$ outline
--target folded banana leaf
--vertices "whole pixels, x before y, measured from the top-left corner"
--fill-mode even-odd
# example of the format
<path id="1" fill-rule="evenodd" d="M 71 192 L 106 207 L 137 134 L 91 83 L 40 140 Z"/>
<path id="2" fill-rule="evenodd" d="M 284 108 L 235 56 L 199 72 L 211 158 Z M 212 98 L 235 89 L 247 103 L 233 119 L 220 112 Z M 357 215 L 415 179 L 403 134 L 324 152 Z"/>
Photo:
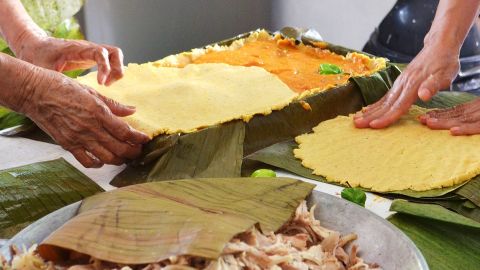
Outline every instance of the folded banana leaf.
<path id="1" fill-rule="evenodd" d="M 222 125 L 216 126 L 182 136 L 174 135 L 156 137 L 154 141 L 146 146 L 151 148 L 141 160 L 145 161 L 145 165 L 142 164 L 129 166 L 112 180 L 110 184 L 120 187 L 138 183 L 166 180 L 193 178 L 220 177 L 239 177 L 240 175 L 243 153 L 243 148 L 245 133 L 245 124 L 241 121 L 234 121 Z M 148 162 L 152 159 L 159 159 L 155 162 Z"/>
<path id="2" fill-rule="evenodd" d="M 405 233 L 416 245 L 421 250 L 431 270 L 468 269 L 477 269 L 480 264 L 480 230 L 475 226 L 466 226 L 465 222 L 452 218 L 450 214 L 442 215 L 443 222 L 436 216 L 432 219 L 433 214 L 428 213 L 430 209 L 423 206 L 411 205 L 405 207 L 402 205 L 397 205 L 396 210 L 400 212 L 388 218 L 389 221 Z M 428 218 L 421 217 L 426 215 Z"/>
<path id="3" fill-rule="evenodd" d="M 238 165 L 242 163 L 242 156 L 238 155 L 239 150 L 231 145 L 243 137 L 242 147 L 244 156 L 276 143 L 289 140 L 300 134 L 308 132 L 322 121 L 357 111 L 365 105 L 365 100 L 372 100 L 369 96 L 372 88 L 377 93 L 386 93 L 400 71 L 394 66 L 388 64 L 387 69 L 379 71 L 376 75 L 360 78 L 356 78 L 345 85 L 341 86 L 306 97 L 266 116 L 255 116 L 247 123 L 240 123 L 245 126 L 229 132 L 230 126 L 225 124 L 211 127 L 198 132 L 177 136 L 160 136 L 156 138 L 145 147 L 143 156 L 128 166 L 125 172 L 120 174 L 114 178 L 111 184 L 118 187 L 136 183 L 197 176 L 196 168 L 200 168 L 202 177 L 229 176 L 234 177 L 239 175 Z M 225 134 L 217 144 L 206 143 L 205 133 L 217 133 L 221 128 L 229 131 L 219 133 Z M 353 50 L 329 44 L 329 49 L 341 55 L 345 55 Z M 245 33 L 234 38 L 216 43 L 220 45 L 228 45 L 236 40 L 247 36 L 251 33 Z M 195 150 L 190 155 L 184 154 L 191 149 L 203 149 L 203 152 Z M 310 105 L 311 110 L 305 110 L 304 101 Z M 223 153 L 223 159 L 212 153 Z M 183 143 L 188 140 L 189 150 Z M 206 149 L 205 147 L 214 147 L 217 149 Z M 363 83 L 354 83 L 358 79 Z M 230 138 L 224 137 L 230 133 Z M 208 136 L 220 136 L 211 134 Z M 206 130 L 216 130 L 211 132 Z"/>
<path id="4" fill-rule="evenodd" d="M 0 171 L 0 238 L 9 238 L 25 227 L 48 213 L 102 191 L 102 188 L 63 159 L 55 160 L 37 163 Z"/>
<path id="5" fill-rule="evenodd" d="M 143 264 L 157 262 L 173 256 L 189 255 L 212 259 L 219 258 L 225 244 L 235 235 L 245 231 L 257 224 L 266 232 L 278 230 L 293 214 L 298 206 L 313 190 L 315 186 L 298 180 L 284 178 L 219 178 L 215 179 L 203 179 L 167 181 L 130 186 L 88 198 L 82 203 L 78 215 L 48 237 L 38 248 L 42 257 L 55 262 L 64 259 L 62 250 L 67 249 L 83 253 L 105 261 L 127 264 Z"/>

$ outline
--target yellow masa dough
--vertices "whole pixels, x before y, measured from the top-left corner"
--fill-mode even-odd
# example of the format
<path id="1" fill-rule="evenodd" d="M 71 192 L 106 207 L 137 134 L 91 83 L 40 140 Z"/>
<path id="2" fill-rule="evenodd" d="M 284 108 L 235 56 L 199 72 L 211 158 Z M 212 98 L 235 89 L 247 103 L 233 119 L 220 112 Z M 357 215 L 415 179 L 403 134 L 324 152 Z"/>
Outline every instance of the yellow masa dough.
<path id="1" fill-rule="evenodd" d="M 268 114 L 289 104 L 297 96 L 294 92 L 274 75 L 258 67 L 231 66 L 226 64 L 194 64 L 188 65 L 184 68 L 166 67 L 155 67 L 150 63 L 145 64 L 130 64 L 126 69 L 124 78 L 109 87 L 97 85 L 96 73 L 91 73 L 83 77 L 78 78 L 78 82 L 91 86 L 102 94 L 121 103 L 136 106 L 136 113 L 124 119 L 134 128 L 142 131 L 152 137 L 160 134 L 187 133 L 206 127 L 236 119 L 247 121 L 255 114 Z"/>
<path id="2" fill-rule="evenodd" d="M 313 170 L 314 174 L 324 176 L 329 181 L 344 184 L 348 182 L 351 186 L 368 188 L 374 191 L 382 192 L 408 190 L 422 191 L 451 186 L 467 181 L 480 173 L 480 135 L 470 136 L 451 136 L 448 130 L 431 130 L 420 123 L 416 118 L 419 114 L 419 107 L 410 110 L 409 114 L 401 118 L 399 122 L 388 128 L 379 130 L 369 129 L 358 129 L 354 127 L 352 117 L 340 116 L 334 119 L 323 122 L 314 128 L 314 133 L 299 136 L 295 139 L 299 144 L 299 148 L 294 150 L 295 157 L 301 159 L 304 166 Z"/>

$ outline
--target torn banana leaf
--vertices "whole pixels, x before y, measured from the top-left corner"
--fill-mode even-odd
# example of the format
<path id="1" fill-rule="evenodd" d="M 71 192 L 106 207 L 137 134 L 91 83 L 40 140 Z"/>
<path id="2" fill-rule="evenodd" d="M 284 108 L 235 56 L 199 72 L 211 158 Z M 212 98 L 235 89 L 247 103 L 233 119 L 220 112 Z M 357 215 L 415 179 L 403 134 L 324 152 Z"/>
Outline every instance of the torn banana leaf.
<path id="1" fill-rule="evenodd" d="M 381 70 L 377 74 L 359 79 L 363 83 L 355 83 L 351 81 L 345 85 L 336 87 L 304 98 L 300 101 L 293 102 L 281 110 L 275 111 L 265 116 L 254 116 L 248 123 L 244 123 L 244 138 L 241 144 L 243 151 L 243 156 L 237 155 L 238 149 L 228 143 L 206 144 L 203 132 L 211 132 L 205 130 L 230 129 L 228 124 L 214 126 L 198 132 L 187 134 L 180 134 L 178 138 L 174 136 L 164 136 L 155 139 L 147 145 L 142 157 L 130 164 L 124 172 L 114 178 L 111 184 L 118 187 L 138 183 L 185 177 L 194 177 L 200 175 L 195 168 L 199 168 L 203 177 L 210 177 L 225 176 L 234 177 L 240 174 L 238 169 L 243 157 L 273 144 L 289 140 L 301 134 L 308 132 L 322 121 L 330 119 L 340 115 L 346 115 L 358 111 L 364 106 L 370 91 L 386 92 L 400 72 L 395 66 L 387 65 L 386 70 Z M 353 50 L 329 44 L 327 48 L 338 54 L 345 55 Z M 235 40 L 244 38 L 251 33 L 245 33 L 234 38 L 215 43 L 221 45 L 229 45 Z M 221 137 L 226 142 L 235 142 L 240 138 L 240 134 L 230 133 L 231 138 Z M 213 153 L 223 153 L 223 158 L 213 155 Z M 195 149 L 188 157 L 189 149 Z M 184 144 L 185 140 L 188 140 L 188 145 Z M 204 147 L 209 147 L 217 149 L 208 149 Z"/>
<path id="2" fill-rule="evenodd" d="M 188 255 L 212 259 L 219 258 L 225 244 L 235 235 L 245 231 L 257 224 L 264 232 L 275 231 L 291 218 L 297 207 L 313 190 L 314 186 L 299 180 L 284 178 L 218 178 L 216 179 L 203 179 L 167 181 L 130 186 L 88 198 L 82 203 L 79 214 L 47 238 L 39 247 L 39 251 L 43 258 L 56 262 L 62 259 L 62 249 L 74 250 L 102 260 L 125 264 L 140 264 L 157 262 L 173 256 Z"/>
<path id="3" fill-rule="evenodd" d="M 55 160 L 37 163 L 0 171 L 0 238 L 9 238 L 28 225 L 49 213 L 67 205 L 76 202 L 94 194 L 104 191 L 98 185 L 63 159 Z"/>
<path id="4" fill-rule="evenodd" d="M 416 245 L 420 249 L 426 260 L 431 270 L 471 269 L 478 269 L 480 254 L 480 234 L 478 229 L 439 221 L 406 214 L 396 214 L 388 218 L 389 221 L 405 233 Z"/>

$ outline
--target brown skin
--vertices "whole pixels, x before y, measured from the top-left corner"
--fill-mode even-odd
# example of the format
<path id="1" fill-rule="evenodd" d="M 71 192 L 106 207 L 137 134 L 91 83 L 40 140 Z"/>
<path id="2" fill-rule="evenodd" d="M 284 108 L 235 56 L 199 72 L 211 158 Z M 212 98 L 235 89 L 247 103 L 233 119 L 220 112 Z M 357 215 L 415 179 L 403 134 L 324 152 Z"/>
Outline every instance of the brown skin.
<path id="1" fill-rule="evenodd" d="M 406 113 L 412 104 L 419 98 L 424 101 L 430 100 L 439 90 L 448 88 L 457 75 L 459 68 L 459 57 L 460 49 L 469 30 L 478 15 L 480 0 L 441 0 L 438 7 L 433 24 L 425 40 L 424 48 L 412 61 L 398 78 L 389 92 L 379 101 L 363 109 L 354 116 L 354 123 L 357 128 L 385 128 L 397 121 L 402 115 Z M 459 108 L 440 110 L 423 115 L 420 119 L 422 123 L 433 129 L 449 129 L 453 135 L 467 135 L 480 133 L 480 101 L 476 101 L 461 105 Z"/>
<path id="2" fill-rule="evenodd" d="M 71 79 L 56 71 L 64 71 L 90 67 L 98 65 L 98 83 L 108 85 L 123 77 L 123 55 L 120 49 L 106 45 L 100 45 L 86 41 L 75 41 L 50 38 L 31 20 L 18 0 L 4 0 L 0 6 L 0 32 L 12 49 L 21 60 L 0 53 L 0 73 L 3 77 L 0 81 L 0 104 L 26 115 L 65 149 L 71 152 L 80 163 L 86 167 L 100 167 L 104 164 L 120 164 L 139 155 L 143 144 L 149 140 L 148 136 L 132 128 L 116 116 L 127 116 L 136 112 L 134 107 L 123 105 L 101 95 L 94 90 Z"/>

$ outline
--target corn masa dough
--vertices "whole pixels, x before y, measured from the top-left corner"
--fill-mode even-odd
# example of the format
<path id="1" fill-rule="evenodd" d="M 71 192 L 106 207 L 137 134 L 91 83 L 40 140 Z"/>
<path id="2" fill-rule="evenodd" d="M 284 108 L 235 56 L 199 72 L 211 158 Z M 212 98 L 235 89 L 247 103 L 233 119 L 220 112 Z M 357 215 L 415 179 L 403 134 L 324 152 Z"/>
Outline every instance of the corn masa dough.
<path id="1" fill-rule="evenodd" d="M 452 186 L 469 180 L 480 173 L 480 135 L 470 136 L 452 136 L 448 130 L 432 130 L 422 124 L 417 120 L 417 116 L 425 111 L 416 106 L 397 123 L 386 129 L 358 129 L 353 126 L 353 116 L 339 116 L 334 119 L 323 122 L 313 129 L 314 133 L 302 135 L 295 138 L 300 147 L 294 150 L 294 155 L 302 161 L 303 166 L 312 169 L 314 174 L 324 176 L 328 181 L 371 189 L 372 191 L 383 192 L 406 190 L 422 191 Z"/>
<path id="2" fill-rule="evenodd" d="M 161 134 L 188 133 L 206 127 L 230 121 L 236 119 L 247 121 L 256 114 L 268 114 L 275 110 L 281 109 L 290 103 L 297 95 L 290 88 L 274 75 L 258 67 L 231 66 L 226 64 L 192 64 L 183 68 L 167 67 L 156 67 L 150 63 L 144 64 L 129 64 L 122 79 L 109 87 L 98 85 L 95 72 L 79 78 L 79 82 L 94 88 L 102 94 L 123 104 L 136 106 L 136 113 L 123 119 L 133 127 L 144 132 L 151 137 Z"/>

